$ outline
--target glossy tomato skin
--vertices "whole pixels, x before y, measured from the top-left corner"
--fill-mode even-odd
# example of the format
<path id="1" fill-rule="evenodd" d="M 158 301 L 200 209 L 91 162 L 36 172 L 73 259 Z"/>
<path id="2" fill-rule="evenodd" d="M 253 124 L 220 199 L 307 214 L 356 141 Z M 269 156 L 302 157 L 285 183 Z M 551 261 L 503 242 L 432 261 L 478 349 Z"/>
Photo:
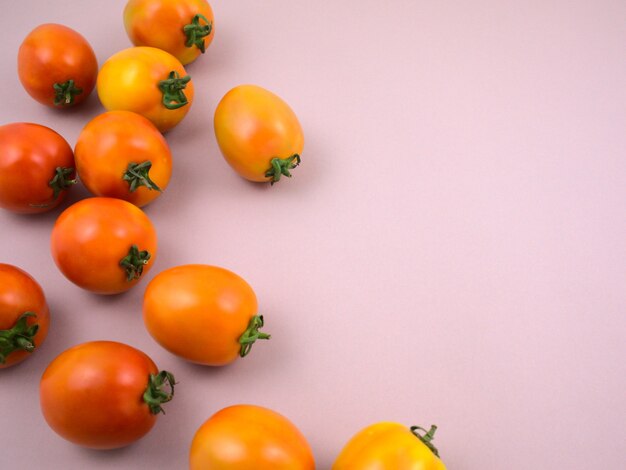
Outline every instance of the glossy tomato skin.
<path id="1" fill-rule="evenodd" d="M 14 266 L 6 264 L 0 264 L 0 331 L 14 328 L 19 318 L 26 312 L 31 312 L 36 315 L 28 318 L 27 325 L 31 326 L 37 324 L 39 328 L 33 338 L 35 350 L 45 341 L 49 327 L 50 318 L 48 306 L 42 288 L 28 273 Z M 30 353 L 24 350 L 16 350 L 7 355 L 4 363 L 0 363 L 0 369 L 17 364 L 29 357 Z"/>
<path id="2" fill-rule="evenodd" d="M 114 294 L 123 292 L 133 287 L 152 266 L 157 252 L 157 236 L 151 221 L 138 207 L 119 199 L 96 197 L 80 201 L 69 207 L 59 216 L 52 230 L 51 243 L 52 256 L 59 269 L 71 281 L 82 288 L 98 294 Z M 140 251 L 147 251 L 150 256 L 146 263 L 142 265 L 143 270 L 129 282 L 127 272 L 120 264 L 121 260 L 127 256 L 133 245 Z"/>
<path id="3" fill-rule="evenodd" d="M 142 400 L 150 375 L 158 372 L 156 365 L 146 354 L 128 345 L 110 341 L 95 341 L 75 346 L 65 351 L 52 361 L 43 374 L 40 384 L 40 402 L 42 413 L 49 426 L 64 439 L 82 446 L 97 449 L 110 449 L 125 446 L 137 440 L 150 431 L 156 421 L 156 415 L 151 413 L 147 404 Z"/>
<path id="4" fill-rule="evenodd" d="M 246 281 L 236 274 L 223 268 L 197 264 L 174 267 L 163 271 L 153 278 L 147 287 L 144 295 L 143 314 L 146 327 L 151 336 L 163 347 L 172 353 L 189 361 L 205 365 L 220 366 L 233 362 L 239 356 L 241 347 L 239 339 L 247 328 L 253 316 L 257 314 L 258 305 L 255 293 Z"/>
<path id="5" fill-rule="evenodd" d="M 110 111 L 97 116 L 86 125 L 79 136 L 75 149 L 76 164 L 81 181 L 93 195 L 122 199 L 141 207 L 158 197 L 166 188 L 170 180 L 172 168 L 172 159 L 169 146 L 161 133 L 149 120 L 138 114 L 127 111 Z M 149 189 L 152 185 L 140 185 L 133 192 L 130 180 L 124 179 L 124 175 L 128 173 L 129 164 L 144 164 L 150 162 L 149 179 L 156 185 L 156 189 Z"/>
<path id="6" fill-rule="evenodd" d="M 264 174 L 271 168 L 271 158 L 288 158 L 295 154 L 301 155 L 304 144 L 304 135 L 300 124 L 295 114 L 285 101 L 270 91 L 255 85 L 242 85 L 232 89 L 222 99 L 215 110 L 214 125 L 216 137 L 222 154 L 231 167 L 244 178 L 257 182 L 267 182 L 271 180 Z"/>
<path id="7" fill-rule="evenodd" d="M 221 410 L 208 419 L 198 430 L 193 439 L 190 451 L 190 470 L 205 470 L 209 469 L 222 470 L 315 470 L 315 463 L 311 449 L 305 438 L 292 422 L 278 413 L 263 407 L 251 405 L 236 405 Z"/>
<path id="8" fill-rule="evenodd" d="M 18 57 L 18 74 L 21 82 L 28 94 L 36 100 L 45 105 L 56 108 L 66 108 L 80 103 L 86 99 L 94 88 L 98 71 L 98 66 L 95 54 L 90 45 L 84 37 L 72 29 L 62 25 L 54 24 L 43 24 L 34 29 L 25 39 L 19 48 Z M 83 91 L 73 95 L 69 103 L 65 99 L 55 104 L 56 93 L 54 84 L 63 84 L 73 79 L 75 87 Z"/>
<path id="9" fill-rule="evenodd" d="M 185 27 L 189 25 L 193 28 L 193 20 L 196 15 L 203 15 L 196 20 L 200 26 L 204 26 L 209 34 L 198 39 L 198 45 L 202 44 L 204 49 L 208 48 L 214 38 L 214 15 L 211 7 L 206 0 L 130 0 L 127 4 L 124 11 L 124 22 L 126 30 L 131 41 L 135 46 L 148 46 L 164 50 L 175 56 L 184 65 L 189 64 L 198 58 L 202 53 L 201 48 L 194 44 L 187 46 L 186 44 L 190 38 L 184 32 Z"/>
<path id="10" fill-rule="evenodd" d="M 60 190 L 57 195 L 49 183 L 54 179 L 57 167 L 67 169 L 66 180 L 71 181 L 75 176 L 74 156 L 71 148 L 62 136 L 51 129 L 41 125 L 32 123 L 11 123 L 0 127 L 0 207 L 14 212 L 28 214 L 45 212 L 59 205 L 65 196 L 66 190 Z"/>
<path id="11" fill-rule="evenodd" d="M 180 78 L 188 76 L 182 64 L 172 55 L 162 50 L 150 47 L 131 47 L 115 54 L 106 61 L 99 72 L 97 80 L 97 89 L 99 97 L 104 107 L 108 110 L 123 110 L 135 112 L 142 115 L 151 121 L 161 132 L 165 132 L 178 124 L 185 116 L 192 105 L 194 94 L 194 87 L 193 83 L 190 79 L 181 91 L 187 104 L 182 105 L 183 100 L 174 106 L 181 105 L 176 109 L 169 109 L 164 103 L 164 94 L 159 85 L 164 81 L 168 80 L 172 71 Z"/>

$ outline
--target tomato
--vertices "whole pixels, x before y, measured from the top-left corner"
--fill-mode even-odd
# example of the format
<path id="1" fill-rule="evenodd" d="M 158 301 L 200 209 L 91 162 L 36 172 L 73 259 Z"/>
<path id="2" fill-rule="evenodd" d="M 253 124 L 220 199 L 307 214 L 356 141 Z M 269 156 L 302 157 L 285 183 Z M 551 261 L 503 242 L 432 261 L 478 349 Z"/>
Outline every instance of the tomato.
<path id="1" fill-rule="evenodd" d="M 26 272 L 14 266 L 6 264 L 0 264 L 0 369 L 8 367 L 24 360 L 39 346 L 43 343 L 47 335 L 49 326 L 49 311 L 43 291 L 37 282 Z"/>
<path id="2" fill-rule="evenodd" d="M 144 321 L 148 331 L 159 344 L 172 353 L 187 360 L 204 365 L 219 366 L 233 362 L 239 356 L 243 357 L 248 354 L 254 342 L 260 339 L 269 339 L 270 335 L 258 331 L 263 325 L 263 317 L 257 314 L 257 300 L 254 292 L 247 282 L 233 272 L 218 267 L 197 264 L 174 267 L 160 273 L 151 280 L 145 291 L 143 309 Z"/>
<path id="3" fill-rule="evenodd" d="M 41 213 L 56 207 L 63 199 L 67 189 L 76 183 L 74 156 L 71 148 L 61 135 L 44 126 L 31 123 L 12 123 L 0 127 L 0 207 L 17 213 Z"/>
<path id="4" fill-rule="evenodd" d="M 304 138 L 301 126 L 295 114 L 283 100 L 271 92 L 255 85 L 242 85 L 232 89 L 223 97 L 216 109 L 214 119 L 214 128 L 219 147 L 225 159 L 236 172 L 250 181 L 276 183 L 283 176 L 291 177 L 290 171 L 300 164 L 304 142 Z"/>
<path id="5" fill-rule="evenodd" d="M 80 103 L 88 97 L 94 88 L 98 71 L 97 59 L 92 48 L 85 38 L 75 31 L 65 26 L 57 24 L 43 24 L 31 31 L 20 46 L 18 54 L 18 73 L 20 81 L 30 96 L 44 105 L 57 108 L 66 108 Z"/>
<path id="6" fill-rule="evenodd" d="M 211 43 L 214 35 L 214 20 L 212 8 L 206 0 L 130 0 L 127 4 L 124 11 L 124 22 L 126 30 L 131 41 L 134 45 L 155 47 L 166 51 L 173 55 L 184 65 L 192 62 L 202 54 Z"/>
<path id="7" fill-rule="evenodd" d="M 59 216 L 52 230 L 51 249 L 54 260 L 61 272 L 71 281 L 82 288 L 100 294 L 114 294 L 126 291 L 135 285 L 153 264 L 157 249 L 157 238 L 155 230 L 150 220 L 138 207 L 119 199 L 97 197 L 79 201 L 68 208 Z"/>
<path id="8" fill-rule="evenodd" d="M 149 120 L 138 114 L 126 111 L 111 111 L 98 116 L 88 123 L 79 136 L 75 150 L 76 163 L 81 182 L 95 195 L 123 199 L 141 207 L 155 199 L 167 187 L 171 174 L 172 161 L 169 146 L 160 132 Z"/>
<path id="9" fill-rule="evenodd" d="M 163 411 L 161 405 L 174 397 L 174 376 L 166 371 L 159 372 L 154 362 L 144 353 L 128 345 L 110 341 L 94 341 L 75 346 L 67 350 L 54 359 L 43 373 L 40 384 L 40 402 L 42 413 L 49 426 L 63 438 L 81 446 L 98 449 L 111 449 L 125 446 L 143 437 L 154 426 L 158 414 Z"/>
<path id="10" fill-rule="evenodd" d="M 425 434 L 418 433 L 425 430 L 416 426 L 409 428 L 401 424 L 389 422 L 382 422 L 370 426 L 357 433 L 346 445 L 333 465 L 331 470 L 446 470 L 445 466 L 439 458 L 438 451 L 431 442 L 438 427 L 434 426 Z"/>
<path id="11" fill-rule="evenodd" d="M 252 405 L 237 405 L 220 410 L 207 420 L 197 431 L 192 442 L 190 452 L 190 470 L 251 470 L 315 470 L 314 458 L 309 444 L 295 425 L 282 415 L 269 409 Z"/>
<path id="12" fill-rule="evenodd" d="M 194 96 L 194 85 L 181 63 L 172 55 L 162 50 L 150 47 L 134 47 L 120 51 L 109 58 L 101 69 L 97 79 L 97 91 L 103 106 L 108 110 L 124 110 L 136 112 L 147 118 L 163 133 L 178 124 L 185 116 L 189 110 Z"/>

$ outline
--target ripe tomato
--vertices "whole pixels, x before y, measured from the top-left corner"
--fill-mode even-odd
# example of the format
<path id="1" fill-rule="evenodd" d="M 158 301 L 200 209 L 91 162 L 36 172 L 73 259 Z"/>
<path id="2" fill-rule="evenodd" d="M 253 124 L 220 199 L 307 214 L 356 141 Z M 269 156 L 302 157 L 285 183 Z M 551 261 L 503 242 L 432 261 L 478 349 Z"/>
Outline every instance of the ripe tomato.
<path id="1" fill-rule="evenodd" d="M 193 439 L 190 451 L 190 470 L 222 469 L 237 470 L 313 470 L 315 466 L 314 458 L 309 444 L 295 425 L 282 415 L 266 408 L 252 405 L 236 405 L 221 410 L 208 419 L 198 430 Z"/>
<path id="2" fill-rule="evenodd" d="M 107 60 L 98 74 L 97 87 L 99 97 L 106 110 L 124 110 L 136 112 L 147 118 L 163 133 L 178 124 L 185 116 L 189 110 L 194 96 L 194 85 L 181 63 L 172 55 L 162 50 L 150 47 L 132 47 L 116 53 Z"/>
<path id="3" fill-rule="evenodd" d="M 144 295 L 143 316 L 148 331 L 159 344 L 172 353 L 187 360 L 204 365 L 220 366 L 232 362 L 239 356 L 243 357 L 248 354 L 254 342 L 258 339 L 269 339 L 270 335 L 260 332 L 259 328 L 263 327 L 263 317 L 257 314 L 257 301 L 254 291 L 243 279 L 234 273 L 222 268 L 204 265 L 185 265 L 168 269 L 155 276 L 147 287 Z"/>
<path id="4" fill-rule="evenodd" d="M 192 62 L 205 51 L 212 41 L 214 35 L 213 28 L 214 20 L 212 8 L 206 0 L 130 0 L 127 4 L 124 11 L 124 22 L 126 30 L 131 41 L 134 45 L 155 47 L 166 51 L 173 55 L 184 65 Z"/>
<path id="5" fill-rule="evenodd" d="M 73 151 L 62 136 L 47 127 L 30 123 L 12 123 L 0 127 L 0 207 L 19 213 L 38 213 L 47 211 L 55 207 L 63 200 L 66 190 L 74 184 L 75 168 Z"/>
<path id="6" fill-rule="evenodd" d="M 276 183 L 282 176 L 291 177 L 290 171 L 300 163 L 304 142 L 303 132 L 297 117 L 288 105 L 281 98 L 269 91 L 254 85 L 242 85 L 232 89 L 223 97 L 216 109 L 214 119 L 214 128 L 218 144 L 225 159 L 238 174 L 251 181 Z"/>
<path id="7" fill-rule="evenodd" d="M 42 24 L 29 33 L 19 48 L 18 57 L 18 73 L 20 81 L 29 95 L 41 103 L 51 107 L 61 108 L 70 107 L 84 101 L 92 91 L 95 85 L 98 71 L 98 64 L 93 50 L 85 38 L 75 31 L 65 26 L 56 24 Z"/>
<path id="8" fill-rule="evenodd" d="M 126 111 L 110 111 L 96 117 L 86 125 L 79 136 L 75 149 L 76 164 L 81 181 L 94 195 L 118 198 L 128 201 L 140 207 L 154 200 L 167 187 L 171 174 L 172 161 L 169 147 L 164 137 L 149 120 L 138 114 Z"/>
<path id="9" fill-rule="evenodd" d="M 144 353 L 128 345 L 110 341 L 94 341 L 75 346 L 65 351 L 52 361 L 43 374 L 40 384 L 40 404 L 45 419 L 50 427 L 63 438 L 81 446 L 98 449 L 111 449 L 125 446 L 139 439 L 149 432 L 155 423 L 157 415 L 163 411 L 160 405 L 173 399 L 175 381 L 173 375 L 166 371 L 159 372 L 154 362 Z M 162 390 L 167 383 L 170 391 Z"/>
<path id="10" fill-rule="evenodd" d="M 71 281 L 84 289 L 101 294 L 114 294 L 126 291 L 132 287 L 140 280 L 141 276 L 151 268 L 157 251 L 157 238 L 155 230 L 148 217 L 134 205 L 119 199 L 97 197 L 79 201 L 68 208 L 58 217 L 53 229 L 51 239 L 51 249 L 54 260 L 61 272 Z"/>
<path id="11" fill-rule="evenodd" d="M 412 470 L 416 469 L 425 470 L 446 470 L 445 466 L 439 458 L 437 450 L 431 442 L 437 427 L 433 426 L 425 435 L 417 432 L 424 429 L 415 426 L 410 429 L 399 423 L 382 422 L 370 426 L 357 433 L 346 445 L 333 465 L 331 470 Z"/>
<path id="12" fill-rule="evenodd" d="M 19 363 L 28 357 L 31 352 L 44 342 L 48 332 L 49 324 L 49 312 L 43 291 L 37 282 L 26 272 L 14 266 L 6 264 L 0 264 L 0 369 Z"/>

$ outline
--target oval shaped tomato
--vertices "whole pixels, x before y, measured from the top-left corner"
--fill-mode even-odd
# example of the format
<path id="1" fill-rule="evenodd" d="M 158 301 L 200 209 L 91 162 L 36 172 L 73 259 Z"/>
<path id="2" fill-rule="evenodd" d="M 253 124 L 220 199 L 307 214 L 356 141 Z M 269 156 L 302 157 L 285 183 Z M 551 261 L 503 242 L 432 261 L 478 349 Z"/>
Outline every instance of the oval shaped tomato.
<path id="1" fill-rule="evenodd" d="M 18 73 L 20 81 L 30 96 L 41 103 L 51 107 L 64 108 L 79 104 L 87 98 L 94 88 L 98 71 L 98 64 L 93 50 L 84 37 L 72 29 L 58 24 L 43 24 L 31 31 L 20 46 L 18 54 Z"/>
<path id="2" fill-rule="evenodd" d="M 6 264 L 0 264 L 0 369 L 5 368 L 23 361 L 39 346 L 43 343 L 47 335 L 49 326 L 49 311 L 43 291 L 37 282 L 26 272 L 14 266 Z"/>
<path id="3" fill-rule="evenodd" d="M 425 430 L 415 426 L 410 429 L 400 423 L 382 422 L 367 427 L 355 435 L 346 445 L 333 465 L 331 470 L 412 470 L 416 469 L 425 470 L 446 470 L 445 466 L 439 458 L 437 450 L 431 442 L 437 427 L 433 425 L 430 430 L 424 434 L 419 433 Z"/>
<path id="4" fill-rule="evenodd" d="M 149 120 L 138 114 L 126 111 L 110 111 L 97 116 L 86 125 L 79 136 L 75 149 L 76 164 L 81 181 L 94 195 L 122 199 L 141 207 L 158 197 L 167 186 L 171 175 L 172 163 L 170 148 L 163 136 Z"/>
<path id="5" fill-rule="evenodd" d="M 166 51 L 173 55 L 184 65 L 193 62 L 212 42 L 214 34 L 214 18 L 212 8 L 206 0 L 130 0 L 127 4 L 124 11 L 124 22 L 127 33 L 132 43 L 136 46 L 146 46 L 155 47 Z"/>
<path id="6" fill-rule="evenodd" d="M 135 112 L 148 118 L 162 133 L 174 127 L 185 117 L 191 106 L 194 95 L 193 83 L 180 62 L 172 55 L 162 50 L 150 47 L 132 47 L 116 53 L 107 60 L 99 72 L 97 80 L 97 91 L 103 106 L 108 110 L 123 110 Z"/>
<path id="7" fill-rule="evenodd" d="M 243 357 L 248 354 L 254 342 L 259 339 L 269 339 L 270 335 L 260 332 L 259 328 L 263 327 L 263 317 L 257 314 L 257 300 L 254 292 L 247 282 L 233 272 L 218 267 L 205 265 L 185 265 L 168 269 L 155 276 L 147 286 L 144 296 L 143 314 L 147 330 L 158 343 L 172 353 L 187 360 L 204 365 L 219 366 L 232 362 L 239 356 Z"/>
<path id="8" fill-rule="evenodd" d="M 76 183 L 74 157 L 72 149 L 62 136 L 47 127 L 31 123 L 13 123 L 0 126 L 0 207 L 17 213 L 41 213 L 58 206 L 65 196 L 66 190 Z"/>
<path id="9" fill-rule="evenodd" d="M 283 176 L 291 177 L 290 170 L 299 165 L 304 144 L 304 138 L 301 126 L 294 112 L 281 98 L 269 91 L 254 85 L 241 85 L 230 90 L 222 99 L 215 110 L 214 127 L 218 144 L 225 159 L 236 172 L 250 181 L 275 183 Z"/>
<path id="10" fill-rule="evenodd" d="M 157 238 L 155 230 L 149 218 L 137 207 L 125 201 L 117 199 L 96 197 L 79 201 L 68 208 L 59 216 L 52 230 L 51 243 L 52 256 L 59 269 L 69 280 L 84 289 L 101 294 L 114 294 L 126 291 L 135 285 L 153 264 L 157 249 Z"/>
<path id="11" fill-rule="evenodd" d="M 149 432 L 155 423 L 158 414 L 163 411 L 161 405 L 174 397 L 174 376 L 166 371 L 159 372 L 154 362 L 144 353 L 128 345 L 110 341 L 94 341 L 75 346 L 65 351 L 52 361 L 43 374 L 40 384 L 40 402 L 42 413 L 49 426 L 64 439 L 82 446 L 97 449 L 111 449 L 125 446 L 139 439 Z"/>
<path id="12" fill-rule="evenodd" d="M 193 439 L 190 451 L 190 470 L 222 469 L 289 470 L 313 470 L 315 466 L 314 458 L 309 444 L 295 425 L 282 415 L 266 408 L 252 405 L 236 405 L 221 410 L 208 419 L 198 430 Z"/>

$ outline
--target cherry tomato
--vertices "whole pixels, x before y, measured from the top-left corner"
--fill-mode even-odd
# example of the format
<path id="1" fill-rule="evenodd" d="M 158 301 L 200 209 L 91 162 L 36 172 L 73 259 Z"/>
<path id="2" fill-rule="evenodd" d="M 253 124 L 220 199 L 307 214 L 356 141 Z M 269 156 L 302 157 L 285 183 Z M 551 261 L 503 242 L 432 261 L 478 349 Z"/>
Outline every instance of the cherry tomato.
<path id="1" fill-rule="evenodd" d="M 0 369 L 19 363 L 28 357 L 30 353 L 43 343 L 47 335 L 49 326 L 49 311 L 43 291 L 37 282 L 26 272 L 14 266 L 6 264 L 0 264 Z"/>
<path id="2" fill-rule="evenodd" d="M 75 183 L 75 171 L 74 156 L 71 148 L 61 135 L 44 126 L 30 123 L 12 123 L 0 127 L 0 207 L 17 213 L 41 213 L 56 207 L 63 199 L 68 188 Z"/>
<path id="3" fill-rule="evenodd" d="M 315 470 L 315 463 L 311 449 L 305 438 L 292 422 L 283 416 L 269 409 L 252 405 L 236 405 L 221 410 L 208 419 L 198 430 L 193 439 L 190 451 L 190 470 L 205 470 L 209 469 L 232 470 Z"/>
<path id="4" fill-rule="evenodd" d="M 52 361 L 43 374 L 40 384 L 40 404 L 43 415 L 49 426 L 63 438 L 81 446 L 98 449 L 111 449 L 125 446 L 139 439 L 149 432 L 155 423 L 158 414 L 163 411 L 161 405 L 174 397 L 174 376 L 166 371 L 159 372 L 154 362 L 144 353 L 128 345 L 110 341 L 94 341 L 75 346 L 65 351 Z"/>
<path id="5" fill-rule="evenodd" d="M 220 366 L 232 362 L 239 356 L 243 357 L 248 354 L 254 342 L 259 339 L 269 339 L 270 335 L 258 331 L 263 325 L 263 317 L 257 314 L 257 301 L 254 291 L 242 278 L 230 271 L 219 267 L 204 265 L 185 265 L 168 269 L 156 275 L 147 286 L 144 297 L 143 315 L 147 330 L 158 343 L 172 353 L 187 360 L 204 365 Z"/>
<path id="6" fill-rule="evenodd" d="M 98 116 L 88 123 L 79 136 L 75 150 L 76 164 L 81 181 L 94 195 L 118 198 L 128 201 L 140 207 L 154 200 L 167 187 L 171 174 L 172 161 L 169 147 L 163 136 L 149 120 L 138 114 L 126 111 L 111 111 Z"/>
<path id="7" fill-rule="evenodd" d="M 93 50 L 85 38 L 75 31 L 65 26 L 56 24 L 43 24 L 34 29 L 25 39 L 19 48 L 18 57 L 18 73 L 20 81 L 29 95 L 41 103 L 51 107 L 64 108 L 78 104 L 86 99 L 94 88 L 98 71 L 98 64 Z"/>
<path id="8" fill-rule="evenodd" d="M 291 177 L 290 171 L 300 163 L 304 142 L 303 132 L 297 117 L 291 109 L 281 98 L 269 91 L 254 85 L 242 85 L 232 89 L 222 99 L 215 110 L 214 125 L 217 141 L 224 158 L 237 173 L 250 181 L 275 183 L 283 176 Z"/>
<path id="9" fill-rule="evenodd" d="M 173 55 L 184 65 L 193 62 L 199 55 L 203 54 L 212 41 L 214 35 L 213 28 L 214 20 L 212 8 L 206 0 L 130 0 L 127 4 L 124 11 L 124 22 L 126 30 L 131 41 L 134 45 L 155 47 L 166 51 Z"/>
<path id="10" fill-rule="evenodd" d="M 105 62 L 98 75 L 97 84 L 98 95 L 104 107 L 108 110 L 124 110 L 136 112 L 148 118 L 162 133 L 174 127 L 185 117 L 191 106 L 194 95 L 193 83 L 180 62 L 172 55 L 162 50 L 150 47 L 132 47 L 116 53 Z"/>
<path id="11" fill-rule="evenodd" d="M 126 291 L 135 285 L 152 266 L 157 249 L 157 238 L 155 230 L 148 217 L 134 205 L 119 199 L 97 197 L 79 201 L 65 210 L 56 221 L 51 235 L 51 249 L 54 260 L 61 272 L 71 281 L 82 288 L 100 294 L 114 294 Z"/>

